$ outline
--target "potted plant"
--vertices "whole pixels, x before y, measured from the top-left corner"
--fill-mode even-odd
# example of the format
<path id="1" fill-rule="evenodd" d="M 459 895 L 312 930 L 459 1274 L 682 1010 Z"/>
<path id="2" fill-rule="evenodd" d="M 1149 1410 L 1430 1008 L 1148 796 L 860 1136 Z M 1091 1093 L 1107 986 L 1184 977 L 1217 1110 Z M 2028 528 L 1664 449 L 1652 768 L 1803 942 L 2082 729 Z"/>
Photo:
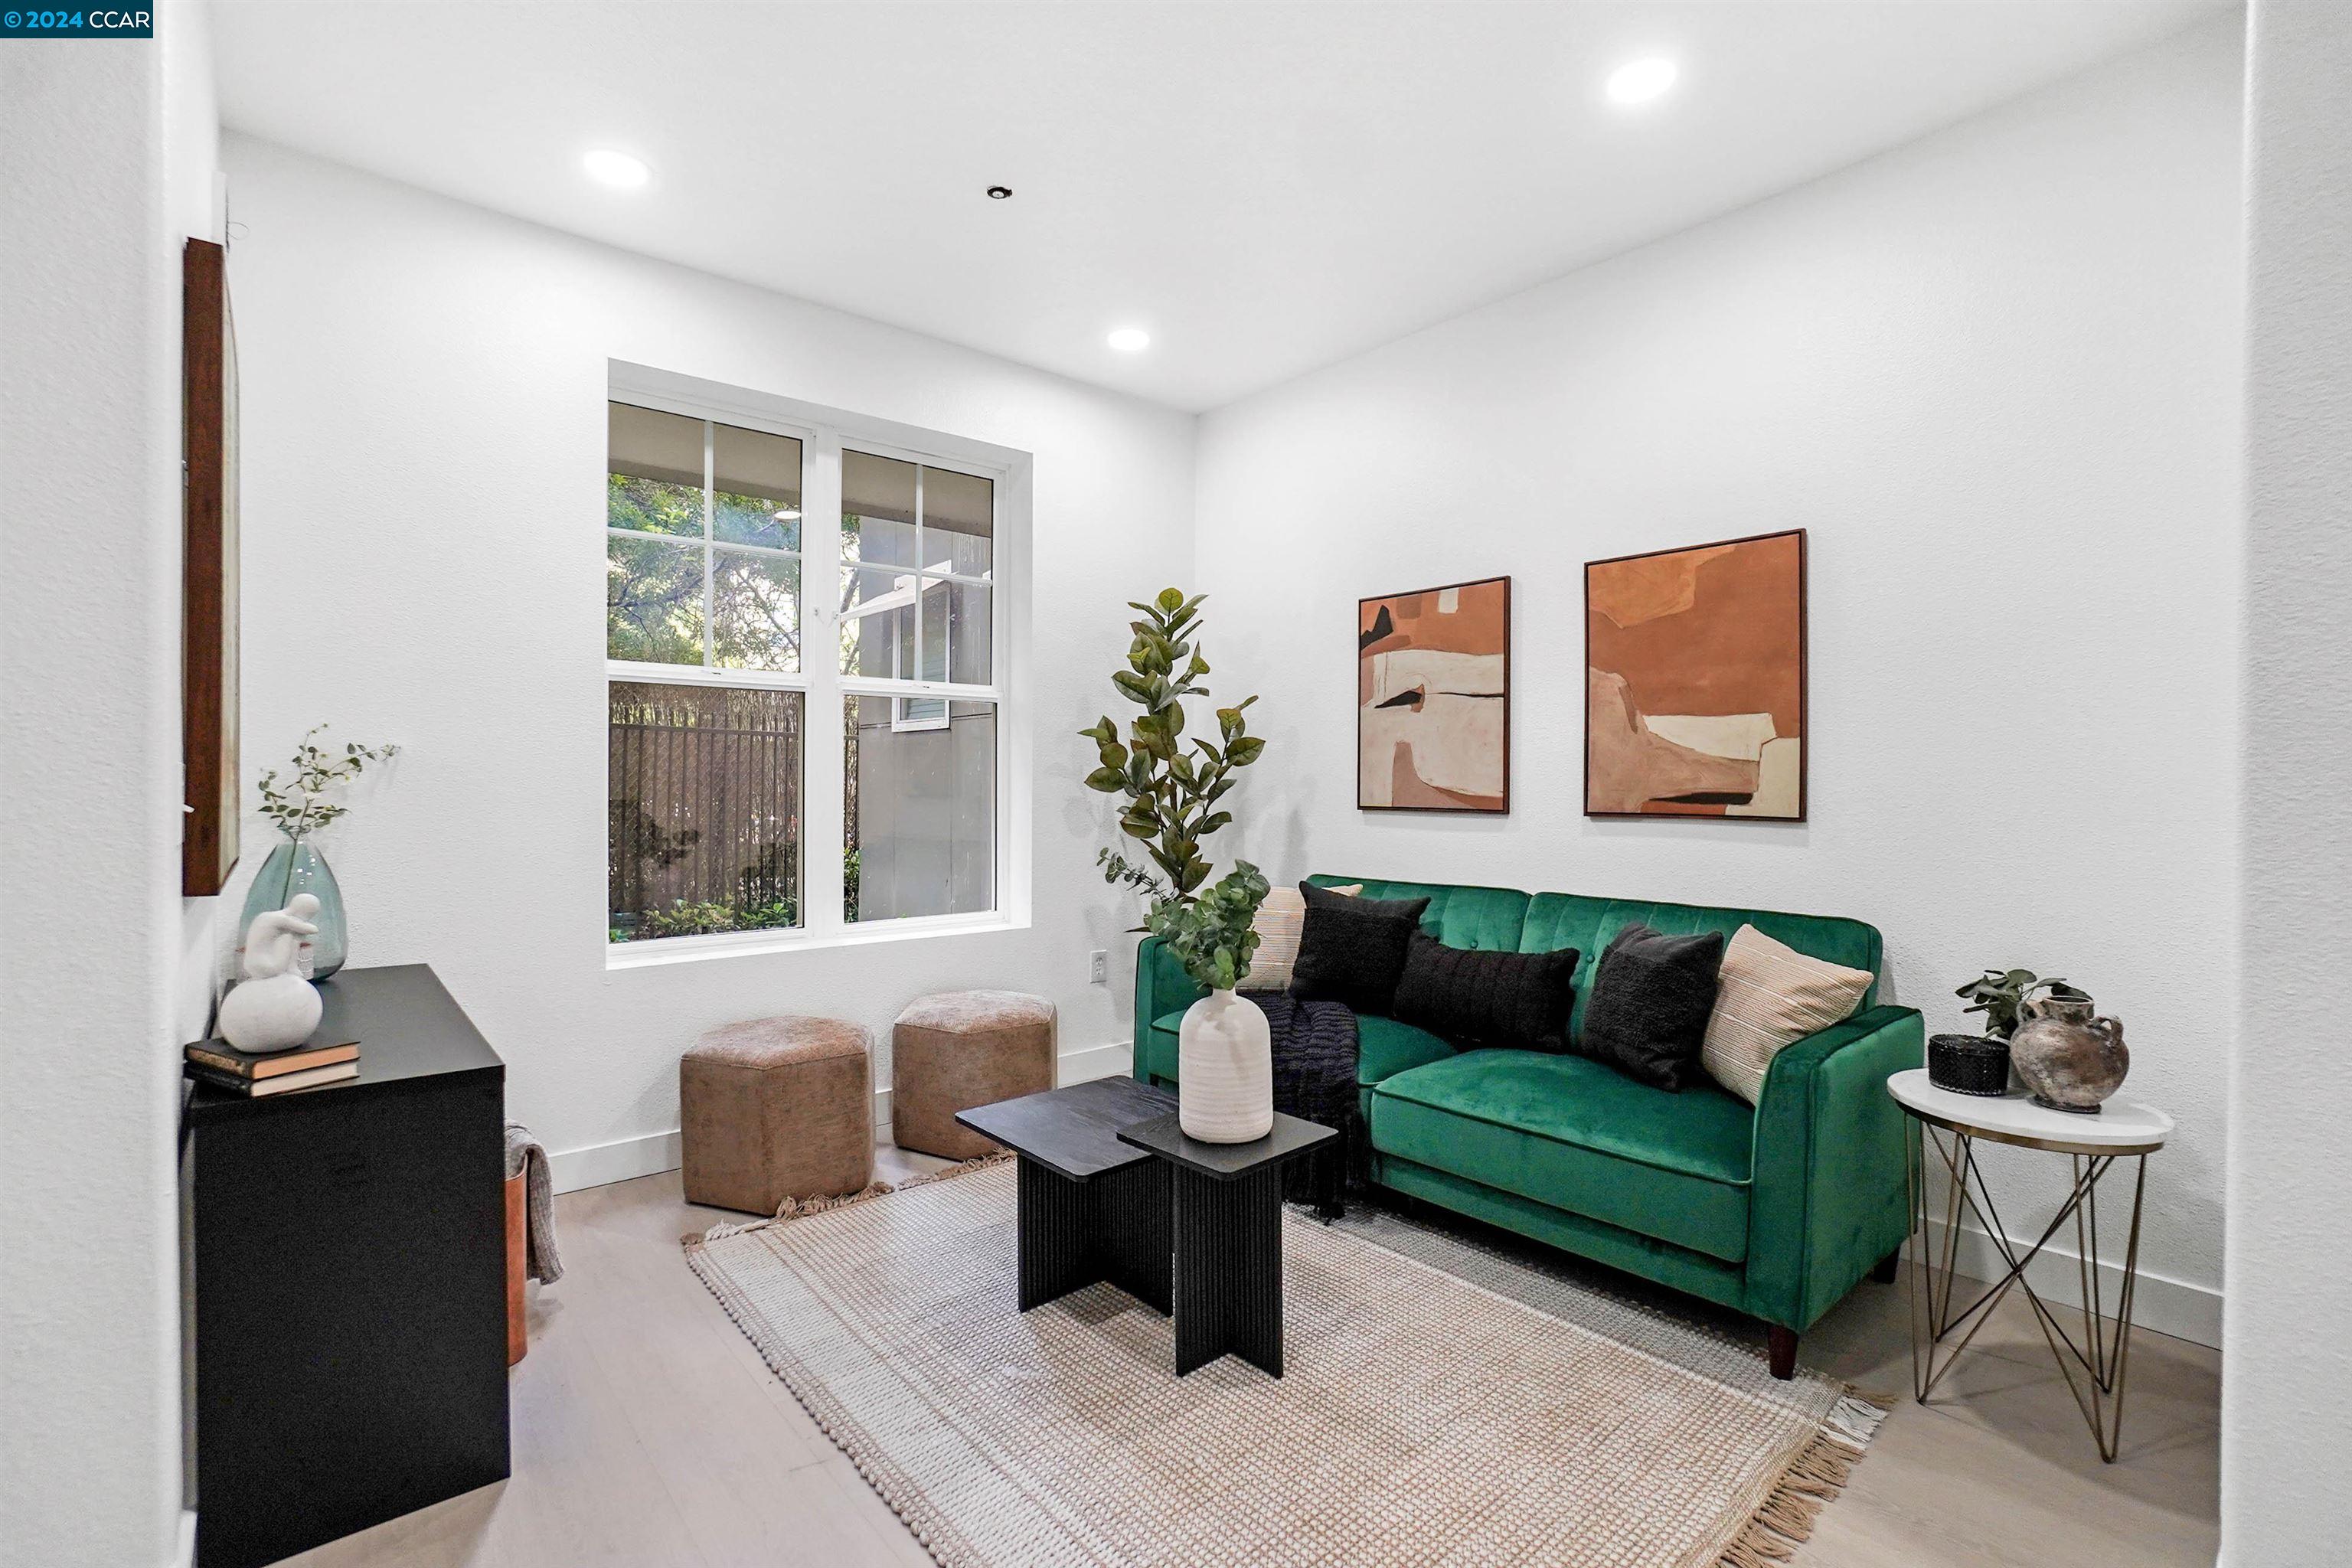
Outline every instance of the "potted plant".
<path id="1" fill-rule="evenodd" d="M 1151 910 L 1147 928 L 1164 942 L 1192 978 L 1211 992 L 1188 1008 L 1179 1032 L 1179 1122 L 1187 1136 L 1209 1142 L 1244 1142 L 1267 1135 L 1274 1114 L 1269 1028 L 1265 1012 L 1236 991 L 1260 940 L 1252 921 L 1270 886 L 1256 868 L 1246 861 L 1236 861 L 1234 869 L 1192 901 L 1163 900 Z"/>
<path id="2" fill-rule="evenodd" d="M 2005 1044 L 2004 1060 L 2039 1105 L 2072 1113 L 2096 1114 L 2102 1102 L 2119 1089 L 2129 1068 L 2129 1055 L 2119 1019 L 2097 1016 L 2091 994 L 2058 977 L 2040 978 L 2022 969 L 2004 972 L 1987 971 L 1983 978 L 1959 989 L 1958 994 L 1975 999 L 1969 1010 L 1986 1013 L 1989 1036 L 1997 1035 Z"/>
<path id="3" fill-rule="evenodd" d="M 2037 993 L 2057 997 L 2088 1000 L 2087 994 L 2060 977 L 2040 978 L 2029 970 L 2014 968 L 2005 971 L 1987 969 L 1980 978 L 1959 986 L 1954 994 L 1971 1004 L 1961 1011 L 1986 1014 L 1984 1036 L 2006 1041 L 2011 1038 L 2023 1020 L 2026 1000 Z"/>
<path id="4" fill-rule="evenodd" d="M 1132 889 L 1150 901 L 1145 926 L 1210 994 L 1188 1010 L 1179 1033 L 1180 1123 L 1187 1135 L 1205 1142 L 1240 1142 L 1266 1135 L 1273 1121 L 1270 1041 L 1265 1014 L 1235 994 L 1259 941 L 1252 924 L 1269 886 L 1256 868 L 1244 860 L 1202 893 L 1213 868 L 1202 843 L 1234 819 L 1218 805 L 1235 784 L 1233 773 L 1262 756 L 1265 742 L 1247 733 L 1244 711 L 1256 698 L 1214 710 L 1218 738 L 1186 737 L 1188 698 L 1207 698 L 1208 663 L 1197 646 L 1199 608 L 1204 598 L 1170 587 L 1150 603 L 1139 603 L 1125 668 L 1111 677 L 1119 694 L 1140 709 L 1124 736 L 1108 715 L 1080 734 L 1097 742 L 1098 765 L 1086 777 L 1089 788 L 1122 797 L 1120 829 L 1142 846 L 1147 864 L 1106 848 L 1097 857 L 1108 881 Z"/>
<path id="5" fill-rule="evenodd" d="M 292 784 L 281 785 L 278 769 L 265 770 L 260 780 L 261 811 L 286 837 L 270 853 L 250 888 L 238 929 L 242 934 L 260 913 L 283 910 L 295 894 L 308 892 L 318 898 L 320 908 L 310 919 L 319 928 L 299 949 L 297 970 L 306 979 L 325 980 L 343 965 L 349 951 L 344 905 L 334 875 L 310 838 L 349 809 L 327 798 L 328 793 L 358 778 L 369 763 L 385 762 L 398 753 L 397 745 L 374 747 L 346 743 L 340 754 L 314 740 L 327 726 L 320 723 L 305 733 L 291 760 Z"/>
<path id="6" fill-rule="evenodd" d="M 1931 1083 L 1958 1092 L 1990 1097 L 2008 1094 L 2011 1086 L 2011 1040 L 2022 1021 L 2030 1000 L 2037 994 L 2088 1000 L 2084 994 L 2060 977 L 2041 978 L 2029 969 L 1988 969 L 1978 978 L 1957 988 L 1955 994 L 1970 1004 L 1961 1011 L 1985 1015 L 1985 1026 L 1982 1035 L 1942 1034 L 1928 1040 L 1928 1070 Z"/>

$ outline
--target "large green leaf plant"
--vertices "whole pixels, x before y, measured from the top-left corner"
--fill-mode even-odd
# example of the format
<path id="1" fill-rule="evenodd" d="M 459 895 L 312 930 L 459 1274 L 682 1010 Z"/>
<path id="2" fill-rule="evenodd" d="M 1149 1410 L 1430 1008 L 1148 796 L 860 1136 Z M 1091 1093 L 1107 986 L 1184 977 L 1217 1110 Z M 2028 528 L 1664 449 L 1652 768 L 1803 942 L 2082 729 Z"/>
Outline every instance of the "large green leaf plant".
<path id="1" fill-rule="evenodd" d="M 1090 789 L 1121 797 L 1119 829 L 1141 847 L 1145 858 L 1135 860 L 1107 847 L 1097 857 L 1107 881 L 1132 889 L 1150 901 L 1146 928 L 1161 938 L 1197 984 L 1230 990 L 1245 973 L 1257 941 L 1250 924 L 1269 887 L 1256 868 L 1244 860 L 1202 893 L 1213 868 L 1202 843 L 1234 819 L 1219 803 L 1235 785 L 1234 772 L 1259 760 L 1266 742 L 1247 733 L 1244 711 L 1257 698 L 1214 710 L 1218 737 L 1187 736 L 1186 699 L 1211 695 L 1202 681 L 1211 668 L 1197 644 L 1202 596 L 1171 587 L 1148 603 L 1129 602 L 1139 613 L 1124 668 L 1111 676 L 1119 694 L 1139 708 L 1123 736 L 1108 714 L 1080 734 L 1097 743 L 1098 765 L 1085 779 Z"/>

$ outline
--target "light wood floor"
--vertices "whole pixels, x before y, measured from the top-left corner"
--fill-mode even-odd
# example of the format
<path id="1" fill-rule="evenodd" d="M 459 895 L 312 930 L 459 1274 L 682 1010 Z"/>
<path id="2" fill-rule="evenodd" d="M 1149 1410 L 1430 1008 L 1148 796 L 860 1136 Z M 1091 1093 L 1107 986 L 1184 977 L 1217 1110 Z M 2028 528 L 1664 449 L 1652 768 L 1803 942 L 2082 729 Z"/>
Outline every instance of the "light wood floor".
<path id="1" fill-rule="evenodd" d="M 682 1260 L 678 1237 L 734 1216 L 685 1204 L 676 1173 L 563 1195 L 556 1203 L 565 1279 L 532 1295 L 530 1355 L 512 1372 L 513 1478 L 289 1560 L 303 1568 L 924 1568 L 931 1560 L 771 1373 Z M 1801 1360 L 1882 1396 L 1905 1395 L 1797 1561 L 1801 1568 L 1981 1568 L 2050 1564 L 2211 1564 L 2216 1552 L 2219 1356 L 2207 1349 L 2145 1331 L 2135 1338 L 2124 1455 L 2104 1467 L 2027 1310 L 2007 1302 L 1928 1408 L 1911 1402 L 1903 1288 L 1865 1284 L 1804 1338 Z M 896 1180 L 940 1163 L 884 1147 L 881 1175 Z"/>

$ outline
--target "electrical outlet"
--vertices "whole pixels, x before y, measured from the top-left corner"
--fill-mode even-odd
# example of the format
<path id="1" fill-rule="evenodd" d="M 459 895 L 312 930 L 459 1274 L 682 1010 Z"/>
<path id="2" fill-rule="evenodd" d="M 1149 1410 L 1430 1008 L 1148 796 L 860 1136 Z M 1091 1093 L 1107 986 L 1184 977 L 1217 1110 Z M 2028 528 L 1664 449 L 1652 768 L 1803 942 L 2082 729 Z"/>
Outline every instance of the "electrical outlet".
<path id="1" fill-rule="evenodd" d="M 1106 984 L 1108 981 L 1108 971 L 1107 952 L 1099 949 L 1090 952 L 1089 964 L 1090 982 L 1095 984 Z"/>

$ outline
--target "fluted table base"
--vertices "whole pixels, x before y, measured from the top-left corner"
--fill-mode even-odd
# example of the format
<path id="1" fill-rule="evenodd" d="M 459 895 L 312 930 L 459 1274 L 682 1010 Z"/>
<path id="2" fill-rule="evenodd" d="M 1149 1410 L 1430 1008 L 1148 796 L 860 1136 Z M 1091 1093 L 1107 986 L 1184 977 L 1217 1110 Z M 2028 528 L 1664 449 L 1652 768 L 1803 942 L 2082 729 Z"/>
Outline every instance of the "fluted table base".
<path id="1" fill-rule="evenodd" d="M 1064 1176 L 1025 1154 L 1018 1158 L 1018 1306 L 1023 1312 L 1099 1281 L 1113 1284 L 1164 1315 L 1171 1310 L 1171 1196 L 1168 1167 L 1157 1161 L 1145 1161 L 1080 1182 Z"/>
<path id="2" fill-rule="evenodd" d="M 1234 1180 L 1219 1180 L 1181 1168 L 1174 1174 L 1175 1304 L 1175 1372 L 1181 1376 L 1230 1352 L 1276 1378 L 1284 1372 L 1284 1326 L 1281 1226 L 1282 1170 L 1276 1164 Z"/>

